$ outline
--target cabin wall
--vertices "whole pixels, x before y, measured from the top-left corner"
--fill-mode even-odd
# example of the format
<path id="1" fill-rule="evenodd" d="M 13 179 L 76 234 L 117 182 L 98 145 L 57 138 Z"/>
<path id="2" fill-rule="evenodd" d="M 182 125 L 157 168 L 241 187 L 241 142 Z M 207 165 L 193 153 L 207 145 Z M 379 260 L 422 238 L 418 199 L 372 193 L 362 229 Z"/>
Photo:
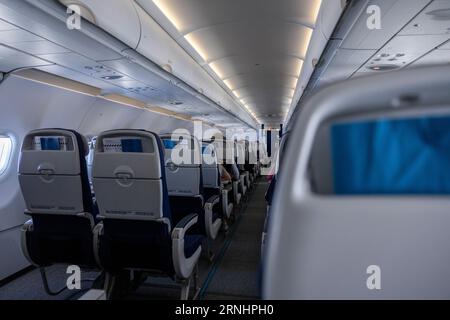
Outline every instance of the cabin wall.
<path id="1" fill-rule="evenodd" d="M 145 129 L 158 133 L 170 132 L 178 128 L 184 128 L 192 131 L 194 126 L 192 122 L 113 102 L 106 99 L 77 92 L 14 76 L 9 76 L 0 85 L 0 95 L 2 99 L 0 103 L 0 134 L 7 134 L 13 138 L 13 149 L 10 164 L 4 175 L 0 176 L 0 241 L 0 257 L 9 257 L 2 260 L 0 271 L 0 280 L 26 267 L 28 263 L 23 256 L 20 244 L 20 228 L 28 217 L 24 213 L 25 205 L 20 189 L 17 176 L 19 154 L 22 140 L 30 130 L 48 127 L 58 127 L 76 130 L 88 137 L 94 136 L 105 130 L 123 128 Z"/>

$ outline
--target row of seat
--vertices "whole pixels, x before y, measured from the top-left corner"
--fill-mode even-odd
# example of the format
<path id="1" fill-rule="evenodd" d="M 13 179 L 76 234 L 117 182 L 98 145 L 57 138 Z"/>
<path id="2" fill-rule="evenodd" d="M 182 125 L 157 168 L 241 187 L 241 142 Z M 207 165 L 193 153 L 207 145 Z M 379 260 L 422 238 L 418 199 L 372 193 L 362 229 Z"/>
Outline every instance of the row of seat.
<path id="1" fill-rule="evenodd" d="M 193 135 L 178 136 L 176 141 L 171 135 L 159 135 L 145 130 L 115 130 L 102 133 L 97 137 L 93 156 L 92 177 L 93 195 L 91 188 L 85 159 L 88 149 L 86 139 L 76 131 L 61 129 L 41 129 L 32 131 L 25 137 L 22 147 L 19 168 L 19 180 L 30 220 L 23 226 L 22 247 L 24 254 L 33 265 L 43 268 L 56 263 L 66 263 L 89 267 L 101 268 L 110 279 L 119 275 L 125 270 L 149 272 L 161 272 L 181 283 L 183 300 L 189 298 L 190 281 L 196 278 L 196 267 L 202 251 L 202 244 L 216 239 L 221 227 L 228 224 L 233 214 L 233 207 L 237 206 L 258 175 L 258 166 L 249 164 L 241 168 L 240 177 L 227 186 L 222 183 L 215 147 L 226 141 L 207 141 L 200 143 Z M 191 161 L 181 162 L 176 158 L 179 153 L 187 152 L 190 159 L 204 159 L 202 153 L 209 152 L 214 161 Z M 104 282 L 110 296 L 114 289 L 108 285 L 111 281 Z"/>

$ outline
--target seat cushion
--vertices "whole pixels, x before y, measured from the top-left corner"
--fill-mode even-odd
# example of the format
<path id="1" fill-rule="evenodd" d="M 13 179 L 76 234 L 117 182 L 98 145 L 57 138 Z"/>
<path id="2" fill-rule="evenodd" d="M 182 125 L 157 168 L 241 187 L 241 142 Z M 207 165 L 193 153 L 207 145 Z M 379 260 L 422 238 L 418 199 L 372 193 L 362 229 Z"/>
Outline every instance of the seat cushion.
<path id="1" fill-rule="evenodd" d="M 203 240 L 203 236 L 199 235 L 185 235 L 185 243 L 184 241 L 185 246 L 184 250 L 185 254 L 185 257 L 188 258 L 192 256 L 195 252 L 201 245 Z"/>

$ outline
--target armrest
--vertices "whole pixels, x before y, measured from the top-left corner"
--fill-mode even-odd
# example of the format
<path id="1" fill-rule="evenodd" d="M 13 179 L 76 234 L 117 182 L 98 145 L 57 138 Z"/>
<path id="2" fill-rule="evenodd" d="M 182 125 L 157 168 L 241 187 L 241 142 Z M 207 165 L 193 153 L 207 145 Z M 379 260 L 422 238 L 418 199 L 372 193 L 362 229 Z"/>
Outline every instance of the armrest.
<path id="1" fill-rule="evenodd" d="M 218 195 L 214 195 L 208 199 L 205 205 L 205 222 L 206 232 L 209 238 L 214 240 L 216 238 L 222 224 L 222 220 L 217 218 L 214 222 L 213 219 L 213 209 L 215 205 L 219 204 L 220 200 L 220 196 Z"/>
<path id="2" fill-rule="evenodd" d="M 245 175 L 241 175 L 240 178 L 240 187 L 243 195 L 245 195 L 246 191 Z"/>
<path id="3" fill-rule="evenodd" d="M 221 192 L 222 196 L 222 208 L 223 214 L 227 217 L 225 218 L 230 218 L 232 210 L 233 210 L 233 205 L 229 199 L 229 192 L 233 190 L 231 189 L 227 189 L 223 188 Z"/>
<path id="4" fill-rule="evenodd" d="M 198 214 L 190 214 L 182 219 L 175 227 L 172 233 L 172 254 L 174 269 L 177 277 L 181 279 L 188 279 L 192 274 L 200 256 L 202 247 L 200 246 L 191 257 L 187 258 L 185 255 L 185 240 L 184 238 L 187 230 L 193 226 L 198 222 Z"/>
<path id="5" fill-rule="evenodd" d="M 239 191 L 239 189 L 240 181 L 236 180 L 237 181 L 233 181 L 233 195 L 234 201 L 237 205 L 238 204 L 240 203 L 241 195 Z"/>
<path id="6" fill-rule="evenodd" d="M 213 207 L 220 202 L 220 196 L 218 195 L 212 195 L 205 203 L 205 210 L 209 209 L 210 207 L 211 211 Z"/>
<path id="7" fill-rule="evenodd" d="M 32 219 L 31 219 L 26 222 L 25 222 L 21 228 L 21 245 L 22 251 L 27 260 L 34 266 L 38 266 L 31 258 L 31 257 L 28 250 L 27 239 L 28 233 L 33 232 L 33 223 Z"/>
<path id="8" fill-rule="evenodd" d="M 191 214 L 186 216 L 181 220 L 178 223 L 175 227 L 172 232 L 172 240 L 177 239 L 184 239 L 185 234 L 188 229 L 195 225 L 198 221 L 198 215 L 196 214 Z"/>
<path id="9" fill-rule="evenodd" d="M 93 242 L 94 256 L 95 260 L 98 265 L 98 266 L 102 268 L 102 266 L 99 253 L 100 247 L 100 239 L 99 239 L 103 234 L 104 227 L 103 222 L 100 222 L 94 227 L 93 232 Z"/>

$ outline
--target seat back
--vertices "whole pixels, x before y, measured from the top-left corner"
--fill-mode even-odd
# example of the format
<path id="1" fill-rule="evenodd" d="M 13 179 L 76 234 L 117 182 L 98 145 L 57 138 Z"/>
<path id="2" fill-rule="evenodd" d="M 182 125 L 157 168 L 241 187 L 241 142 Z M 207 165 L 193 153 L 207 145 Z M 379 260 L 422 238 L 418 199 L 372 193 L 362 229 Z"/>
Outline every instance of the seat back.
<path id="1" fill-rule="evenodd" d="M 213 143 L 203 142 L 202 147 L 202 163 L 203 185 L 206 188 L 220 188 L 220 178 L 218 161 L 216 151 L 215 145 Z"/>
<path id="2" fill-rule="evenodd" d="M 446 299 L 450 294 L 450 280 L 447 275 L 450 264 L 450 232 L 450 176 L 450 90 L 449 66 L 406 70 L 346 81 L 326 88 L 308 99 L 295 123 L 288 148 L 282 162 L 271 210 L 274 214 L 270 218 L 264 264 L 263 297 L 269 299 Z"/>
<path id="3" fill-rule="evenodd" d="M 97 139 L 93 165 L 93 182 L 100 213 L 102 218 L 136 220 L 158 220 L 165 219 L 169 222 L 171 218 L 167 195 L 167 190 L 164 181 L 163 149 L 159 137 L 151 132 L 139 130 L 115 130 L 102 133 Z"/>
<path id="4" fill-rule="evenodd" d="M 81 213 L 94 214 L 93 205 L 90 189 L 85 158 L 88 151 L 86 140 L 81 135 L 74 131 L 61 129 L 38 129 L 27 134 L 23 141 L 19 163 L 19 181 L 27 209 L 32 214 L 77 215 Z"/>
<path id="5" fill-rule="evenodd" d="M 203 192 L 202 170 L 201 159 L 201 149 L 198 140 L 194 137 L 189 135 L 179 136 L 175 139 L 170 135 L 161 136 L 165 149 L 165 169 L 167 180 L 168 191 L 170 196 L 184 196 L 191 197 L 202 196 Z"/>
<path id="6" fill-rule="evenodd" d="M 45 266 L 57 263 L 67 263 L 90 266 L 95 266 L 95 262 L 92 247 L 92 229 L 94 225 L 96 211 L 92 199 L 85 159 L 88 149 L 86 141 L 80 134 L 72 130 L 58 129 L 40 129 L 29 132 L 24 139 L 22 146 L 19 164 L 19 182 L 25 202 L 28 214 L 32 217 L 32 228 L 23 233 L 22 246 L 25 254 L 32 263 L 41 266 Z"/>
<path id="7" fill-rule="evenodd" d="M 165 172 L 167 179 L 167 185 L 174 221 L 178 222 L 187 215 L 195 213 L 202 217 L 203 212 L 204 198 L 203 179 L 201 161 L 201 150 L 200 145 L 197 139 L 190 135 L 178 135 L 176 138 L 168 134 L 161 136 L 162 141 L 165 148 Z M 204 219 L 200 217 L 199 222 L 200 227 L 204 232 Z"/>
<path id="8" fill-rule="evenodd" d="M 100 134 L 97 139 L 93 165 L 93 184 L 103 225 L 103 232 L 99 235 L 97 257 L 101 266 L 108 271 L 116 271 L 124 269 L 145 270 L 157 270 L 162 271 L 172 276 L 174 272 L 172 258 L 170 229 L 174 226 L 172 218 L 165 179 L 163 146 L 158 136 L 154 133 L 142 130 L 112 130 Z"/>

